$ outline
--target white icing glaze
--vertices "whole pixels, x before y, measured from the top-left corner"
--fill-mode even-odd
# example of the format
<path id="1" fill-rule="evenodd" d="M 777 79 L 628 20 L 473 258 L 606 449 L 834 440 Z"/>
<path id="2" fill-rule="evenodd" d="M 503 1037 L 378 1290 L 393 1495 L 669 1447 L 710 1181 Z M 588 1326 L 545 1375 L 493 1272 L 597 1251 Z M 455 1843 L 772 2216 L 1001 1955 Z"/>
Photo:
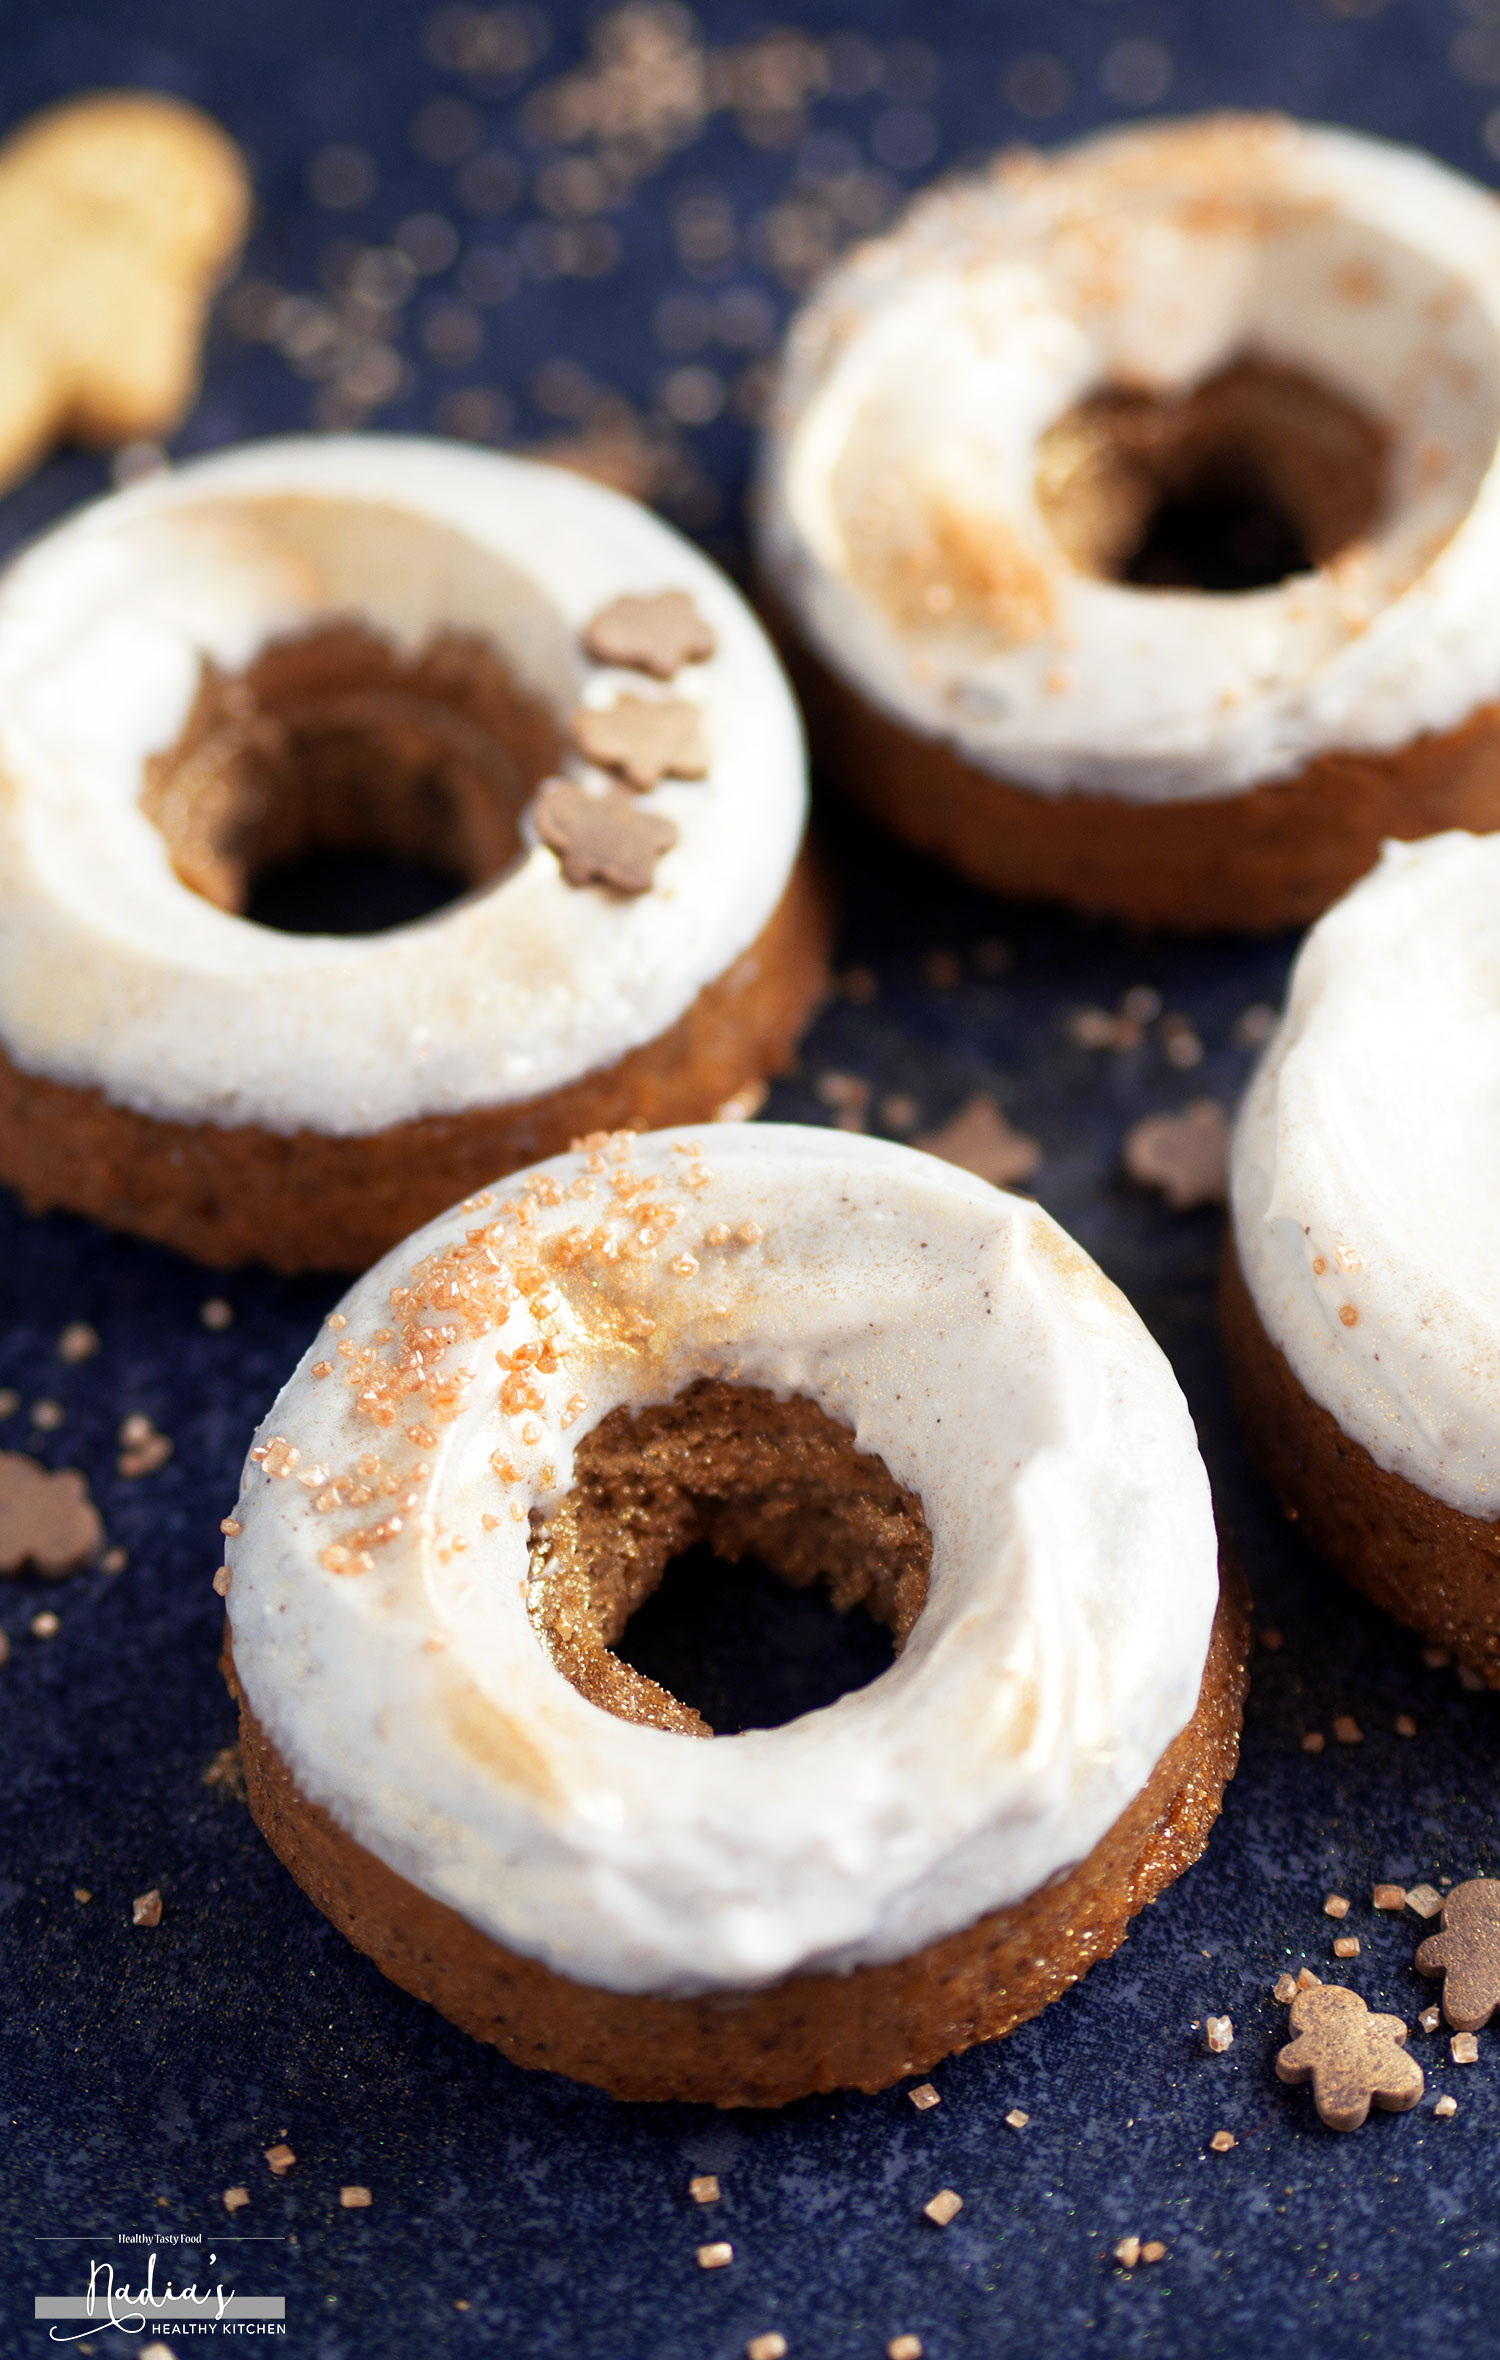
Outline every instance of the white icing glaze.
<path id="1" fill-rule="evenodd" d="M 1005 156 L 983 177 L 946 184 L 918 201 L 890 234 L 855 251 L 806 306 L 794 328 L 767 447 L 760 503 L 763 563 L 815 649 L 869 701 L 918 734 L 948 741 L 969 764 L 1047 793 L 1073 788 L 1144 801 L 1229 795 L 1297 769 L 1326 748 L 1388 749 L 1457 724 L 1500 691 L 1500 644 L 1490 622 L 1500 591 L 1500 214 L 1490 193 L 1414 152 L 1367 137 L 1268 118 L 1230 117 L 1113 132 L 1047 158 Z M 1050 534 L 1034 497 L 1037 439 L 1077 401 L 1111 381 L 1173 394 L 1249 352 L 1305 371 L 1363 405 L 1391 434 L 1388 507 L 1369 536 L 1319 572 L 1235 596 L 1140 589 L 1075 572 Z M 883 513 L 889 533 L 947 546 L 959 592 L 949 611 L 897 622 L 861 576 L 859 537 Z M 962 591 L 966 569 L 991 580 L 992 617 Z"/>
<path id="2" fill-rule="evenodd" d="M 608 1065 L 667 1029 L 758 936 L 783 893 L 804 824 L 805 779 L 799 722 L 783 677 L 755 620 L 724 576 L 645 509 L 559 468 L 418 438 L 358 437 L 268 442 L 198 461 L 93 506 L 39 542 L 0 585 L 0 1035 L 13 1062 L 160 1118 L 356 1135 L 422 1116 L 527 1100 Z M 681 671 L 668 692 L 702 704 L 712 767 L 704 783 L 661 785 L 649 799 L 680 831 L 650 893 L 628 900 L 563 884 L 555 855 L 534 843 L 512 871 L 427 920 L 372 937 L 292 937 L 223 913 L 181 884 L 139 803 L 144 759 L 180 734 L 205 655 L 237 671 L 271 638 L 353 614 L 410 648 L 445 626 L 487 634 L 521 680 L 565 718 L 575 702 L 654 692 L 638 675 L 588 666 L 577 644 L 582 625 L 618 594 L 685 589 L 717 634 L 717 655 Z"/>
<path id="3" fill-rule="evenodd" d="M 1295 965 L 1286 1014 L 1258 1070 L 1236 1127 L 1231 1196 L 1239 1257 L 1261 1321 L 1306 1392 L 1383 1467 L 1451 1506 L 1490 1521 L 1500 1517 L 1500 1205 L 1491 1158 L 1500 1148 L 1500 837 L 1451 832 L 1414 845 L 1387 844 L 1378 867 L 1315 925 Z"/>
<path id="4" fill-rule="evenodd" d="M 515 1415 L 498 1408 L 493 1319 L 439 1357 L 473 1371 L 461 1410 L 420 1453 L 430 1472 L 360 1512 L 364 1523 L 394 1502 L 406 1521 L 363 1574 L 330 1573 L 321 1554 L 351 1516 L 317 1511 L 318 1485 L 374 1450 L 405 1471 L 419 1448 L 358 1410 L 370 1363 L 314 1376 L 333 1339 L 319 1335 L 259 1432 L 302 1453 L 247 1466 L 229 1593 L 235 1663 L 248 1700 L 303 1789 L 366 1848 L 501 1942 L 586 1982 L 628 1992 L 755 1986 L 797 1969 L 900 1957 L 1035 1889 L 1087 1853 L 1139 1790 L 1196 1703 L 1217 1593 L 1214 1517 L 1190 1418 L 1167 1362 L 1123 1297 L 1039 1208 L 907 1148 L 826 1131 L 760 1125 L 705 1135 L 709 1174 L 666 1133 L 551 1162 L 502 1185 L 561 1200 L 500 1221 L 551 1290 L 537 1299 L 560 1363 Z M 575 1445 L 611 1408 L 670 1399 L 701 1375 L 810 1396 L 922 1499 L 934 1542 L 928 1602 L 897 1664 L 873 1685 L 782 1728 L 707 1741 L 622 1722 L 586 1700 L 557 1670 L 527 1618 L 527 1513 L 566 1492 Z M 481 1293 L 493 1271 L 472 1202 L 391 1254 L 346 1297 L 344 1343 L 368 1339 L 416 1262 L 481 1232 L 460 1260 Z M 609 1213 L 620 1249 L 554 1263 L 555 1240 Z M 621 1150 L 649 1186 L 621 1202 L 611 1184 Z M 506 1351 L 538 1328 L 518 1304 L 502 1334 Z M 502 1487 L 489 1463 L 497 1446 L 520 1480 Z"/>

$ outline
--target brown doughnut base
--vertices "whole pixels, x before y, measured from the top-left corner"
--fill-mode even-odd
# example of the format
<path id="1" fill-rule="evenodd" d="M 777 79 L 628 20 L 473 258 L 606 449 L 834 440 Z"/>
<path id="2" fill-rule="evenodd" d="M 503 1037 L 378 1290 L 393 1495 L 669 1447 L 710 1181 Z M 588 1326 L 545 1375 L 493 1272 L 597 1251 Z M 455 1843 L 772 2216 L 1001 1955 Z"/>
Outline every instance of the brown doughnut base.
<path id="1" fill-rule="evenodd" d="M 705 987 L 675 1026 L 613 1064 L 543 1097 L 452 1116 L 434 1116 L 354 1137 L 166 1122 L 111 1103 L 101 1093 L 19 1070 L 0 1050 L 0 1175 L 35 1213 L 60 1207 L 163 1243 L 214 1267 L 258 1260 L 279 1271 L 364 1269 L 423 1223 L 504 1173 L 565 1150 L 575 1137 L 594 1131 L 706 1122 L 734 1093 L 784 1066 L 826 983 L 830 922 L 826 898 L 805 852 L 763 934 L 727 971 Z"/>
<path id="2" fill-rule="evenodd" d="M 889 831 L 997 893 L 1027 899 L 1054 900 L 1144 925 L 1189 931 L 1267 932 L 1312 921 L 1373 866 L 1384 839 L 1413 840 L 1453 828 L 1482 832 L 1500 828 L 1500 705 L 1485 706 L 1452 732 L 1426 735 L 1386 755 L 1336 751 L 1317 756 L 1295 775 L 1224 798 L 1147 804 L 1090 793 L 1048 795 L 1003 781 L 972 766 L 940 740 L 920 738 L 872 707 L 781 629 L 781 644 L 808 716 L 814 746 L 843 792 Z"/>
<path id="3" fill-rule="evenodd" d="M 1219 1606 L 1195 1714 L 1161 1758 L 1145 1788 L 1086 1858 L 1060 1881 L 896 1963 L 794 1976 L 762 1990 L 681 1998 L 620 1994 L 571 1981 L 535 1960 L 513 1954 L 385 1866 L 300 1793 L 242 1697 L 240 1709 L 243 1756 L 251 1811 L 275 1852 L 323 1913 L 394 1982 L 521 2066 L 547 2068 L 632 2100 L 676 2100 L 767 2107 L 843 2087 L 877 2090 L 1033 2017 L 1125 1939 L 1128 1921 L 1201 1855 L 1235 1766 L 1246 1675 L 1246 1614 L 1243 1599 L 1228 1586 Z"/>
<path id="4" fill-rule="evenodd" d="M 1500 1527 L 1438 1501 L 1398 1474 L 1383 1469 L 1306 1391 L 1261 1323 L 1232 1244 L 1227 1245 L 1221 1270 L 1220 1307 L 1233 1394 L 1251 1457 L 1311 1546 L 1384 1611 L 1452 1652 L 1494 1687 L 1500 1687 Z"/>

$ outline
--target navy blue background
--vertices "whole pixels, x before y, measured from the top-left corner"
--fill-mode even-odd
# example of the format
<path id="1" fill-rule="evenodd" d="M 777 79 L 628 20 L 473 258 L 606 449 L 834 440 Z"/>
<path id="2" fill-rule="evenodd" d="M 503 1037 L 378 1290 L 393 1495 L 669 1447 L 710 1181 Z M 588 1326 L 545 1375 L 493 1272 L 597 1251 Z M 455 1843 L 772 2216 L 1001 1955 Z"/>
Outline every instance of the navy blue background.
<path id="1" fill-rule="evenodd" d="M 237 1801 L 203 1777 L 234 1723 L 214 1668 L 221 1612 L 208 1580 L 248 1434 L 338 1287 L 240 1273 L 221 1283 L 169 1255 L 0 1200 L 0 1384 L 65 1406 L 57 1432 L 4 1423 L 0 1443 L 86 1469 L 127 1569 L 0 1591 L 12 1660 L 0 1671 L 2 2351 L 44 2351 L 33 2295 L 77 2290 L 120 2230 L 202 2232 L 207 2275 L 288 2298 L 288 2348 L 300 2355 L 520 2352 L 631 2360 L 725 2360 L 776 2327 L 797 2359 L 856 2360 L 910 2330 L 932 2355 L 1220 2354 L 1491 2353 L 1500 2275 L 1492 2158 L 1500 2111 L 1491 2034 L 1475 2068 L 1452 2068 L 1444 2040 L 1412 2031 L 1430 2086 L 1421 2109 L 1338 2139 L 1274 2079 L 1276 1974 L 1305 1961 L 1411 2020 L 1434 1993 L 1411 1970 L 1419 1925 L 1372 1915 L 1369 1885 L 1500 1870 L 1497 1713 L 1319 1571 L 1248 1471 L 1229 1413 L 1211 1306 L 1219 1217 L 1172 1214 L 1121 1177 L 1120 1140 L 1135 1116 L 1243 1086 L 1242 1011 L 1278 997 L 1292 945 L 1162 943 L 986 901 L 829 812 L 824 837 L 845 898 L 840 962 L 874 974 L 874 998 L 840 998 L 820 1018 L 769 1112 L 826 1122 L 819 1077 L 841 1073 L 915 1101 L 925 1128 L 985 1087 L 1045 1149 L 1037 1193 L 1129 1293 L 1172 1357 L 1197 1415 L 1218 1498 L 1282 1650 L 1257 1650 L 1242 1768 L 1207 1856 L 1083 1985 L 1012 2039 L 939 2068 L 940 2108 L 918 2115 L 903 2092 L 802 2103 L 777 2116 L 631 2107 L 508 2067 L 382 1982 L 293 1889 Z M 619 243 L 601 276 L 555 273 L 525 99 L 584 54 L 586 21 L 568 5 L 535 17 L 548 42 L 526 72 L 478 87 L 434 59 L 424 11 L 365 0 L 129 0 L 87 9 L 13 0 L 0 11 L 3 116 L 101 82 L 180 90 L 223 118 L 252 156 L 261 210 L 246 275 L 317 302 L 336 239 L 379 249 L 415 211 L 514 257 L 515 294 L 458 324 L 458 369 L 424 342 L 462 262 L 415 285 L 386 337 L 405 370 L 370 422 L 430 428 L 457 391 L 489 390 L 493 430 L 522 445 L 613 415 L 670 455 L 666 500 L 735 563 L 758 355 L 720 336 L 719 294 L 758 289 L 773 324 L 792 295 L 769 261 L 764 215 L 873 164 L 897 187 L 1008 137 L 1061 137 L 1143 106 L 1278 105 L 1419 141 L 1470 172 L 1493 173 L 1484 127 L 1500 97 L 1500 29 L 1444 0 L 1201 0 L 816 0 L 795 9 L 809 34 L 864 33 L 878 88 L 811 98 L 801 119 L 766 129 L 721 110 L 605 216 Z M 326 382 L 302 375 L 231 293 L 181 452 L 328 416 Z M 492 221 L 464 212 L 455 172 L 411 147 L 416 111 L 443 93 L 476 107 L 480 146 L 514 156 L 523 193 Z M 1126 1053 L 1076 1046 L 1068 1018 L 1147 982 L 1197 1028 L 1203 1062 L 1174 1066 L 1157 1027 Z M 0 503 L 0 542 L 9 547 L 109 480 L 104 461 L 65 453 Z M 340 213 L 309 195 L 308 164 L 330 142 L 357 145 L 376 167 L 366 201 Z M 700 278 L 680 247 L 680 199 L 708 193 L 732 224 L 731 251 Z M 167 1468 L 134 1484 L 114 1474 L 114 1429 L 139 1410 L 175 1439 Z M 1349 1893 L 1363 1955 L 1336 1967 L 1321 1899 Z M 699 11 L 710 46 L 745 42 L 762 18 L 728 0 Z M 1126 2279 L 1107 2258 L 1124 2233 L 1164 2240 L 1167 2259 Z M 99 1356 L 65 1367 L 56 1338 L 78 1318 L 100 1330 Z M 1364 1742 L 1306 1754 L 1302 1735 L 1353 1713 Z M 165 1896 L 160 1928 L 132 1928 L 131 1896 L 154 1884 Z M 733 2239 L 733 2267 L 704 2275 L 693 2249 L 711 2234 Z M 1210 2010 L 1234 2016 L 1234 2048 L 1210 2057 L 1200 2025 Z M 692 2171 L 718 2171 L 723 2203 L 703 2214 L 685 2193 Z M 940 2232 L 919 2207 L 948 2183 L 965 2209 Z M 299 2160 L 275 2182 L 260 2150 L 285 2135 Z M 222 1292 L 236 1317 L 210 1333 L 198 1307 Z M 346 2181 L 371 2186 L 369 2211 L 340 2211 Z M 241 2182 L 253 2201 L 231 2220 L 220 2192 Z M 29 1633 L 41 1606 L 61 1616 L 54 1638 Z"/>

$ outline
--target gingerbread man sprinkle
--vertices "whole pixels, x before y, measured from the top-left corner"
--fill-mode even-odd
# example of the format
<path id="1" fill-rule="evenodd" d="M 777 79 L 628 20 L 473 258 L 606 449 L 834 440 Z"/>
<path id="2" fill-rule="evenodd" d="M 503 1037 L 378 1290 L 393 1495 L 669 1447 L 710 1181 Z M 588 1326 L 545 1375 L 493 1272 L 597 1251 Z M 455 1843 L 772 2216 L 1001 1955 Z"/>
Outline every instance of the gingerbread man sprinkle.
<path id="1" fill-rule="evenodd" d="M 1450 2027 L 1460 2032 L 1474 2032 L 1484 2026 L 1500 2003 L 1500 1879 L 1476 1878 L 1455 1886 L 1442 1901 L 1441 1932 L 1422 1940 L 1414 1962 L 1423 1975 L 1443 1978 L 1442 2011 Z"/>
<path id="2" fill-rule="evenodd" d="M 684 664 L 703 661 L 714 654 L 717 642 L 713 629 L 699 614 L 689 593 L 667 590 L 650 596 L 624 595 L 609 603 L 587 626 L 582 638 L 587 654 L 599 663 L 636 669 L 663 680 L 671 679 Z"/>
<path id="3" fill-rule="evenodd" d="M 1290 2025 L 1295 2037 L 1276 2057 L 1276 2072 L 1283 2082 L 1294 2085 L 1311 2081 L 1317 2114 L 1328 2127 L 1341 2131 L 1355 2131 L 1366 2121 L 1372 2102 L 1383 2110 L 1397 2112 L 1412 2109 L 1423 2095 L 1425 2080 L 1421 2066 L 1403 2050 L 1408 2028 L 1399 2017 L 1371 2014 L 1362 1997 L 1345 1987 L 1319 1984 L 1298 1992 L 1290 2008 Z"/>
<path id="4" fill-rule="evenodd" d="M 681 699 L 648 699 L 625 693 L 606 711 L 583 707 L 573 715 L 569 728 L 575 745 L 587 759 L 618 774 L 628 786 L 645 793 L 666 777 L 685 780 L 702 780 L 709 767 L 701 708 Z"/>
<path id="5" fill-rule="evenodd" d="M 621 895 L 639 895 L 652 889 L 657 860 L 678 841 L 674 824 L 658 814 L 642 809 L 633 796 L 616 788 L 601 796 L 591 796 L 573 782 L 552 778 L 542 783 L 534 806 L 537 837 L 558 855 L 565 881 L 572 886 L 602 885 Z"/>
<path id="6" fill-rule="evenodd" d="M 38 1574 L 55 1578 L 71 1573 L 98 1556 L 104 1537 L 100 1516 L 89 1496 L 85 1477 L 74 1469 L 51 1472 L 23 1453 L 0 1452 L 0 1574 L 14 1574 L 29 1566 Z"/>

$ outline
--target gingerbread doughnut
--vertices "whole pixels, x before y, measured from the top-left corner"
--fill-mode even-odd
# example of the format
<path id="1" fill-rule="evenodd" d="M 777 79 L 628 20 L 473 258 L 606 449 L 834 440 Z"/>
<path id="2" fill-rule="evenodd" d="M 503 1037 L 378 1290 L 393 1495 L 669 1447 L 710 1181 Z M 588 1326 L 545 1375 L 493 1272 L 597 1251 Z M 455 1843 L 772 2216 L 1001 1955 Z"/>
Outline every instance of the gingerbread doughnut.
<path id="1" fill-rule="evenodd" d="M 762 571 L 788 639 L 800 643 L 809 709 L 843 786 L 894 831 L 999 891 L 1060 899 L 1152 924 L 1258 930 L 1308 921 L 1372 865 L 1382 839 L 1500 824 L 1500 645 L 1489 621 L 1500 586 L 1500 222 L 1492 194 L 1417 153 L 1373 139 L 1266 116 L 1222 116 L 1113 131 L 1045 157 L 1015 152 L 918 200 L 891 232 L 859 248 L 810 299 L 794 327 L 767 438 L 759 509 Z"/>
<path id="2" fill-rule="evenodd" d="M 1415 846 L 1388 845 L 1376 870 L 1318 923 L 1297 959 L 1285 1014 L 1256 1074 L 1237 1123 L 1232 1158 L 1233 1247 L 1225 1267 L 1224 1306 L 1232 1376 L 1250 1449 L 1307 1540 L 1379 1604 L 1500 1686 L 1500 1243 L 1490 1146 L 1499 1121 L 1494 1082 L 1500 1045 L 1500 838 L 1451 833 Z"/>
<path id="3" fill-rule="evenodd" d="M 252 1809 L 272 1845 L 322 1910 L 393 1979 L 508 2055 L 632 2096 L 767 2105 L 848 2083 L 872 2089 L 1031 2016 L 1122 1940 L 1128 1918 L 1200 1853 L 1235 1761 L 1244 1662 L 1237 1610 L 1220 1605 L 1213 1509 L 1188 1412 L 1165 1359 L 1125 1300 L 1041 1209 L 908 1148 L 828 1131 L 754 1125 L 701 1137 L 603 1135 L 442 1217 L 361 1280 L 305 1355 L 252 1447 L 221 1573 Z M 669 1559 L 700 1538 L 884 1617 L 900 1654 L 873 1684 L 780 1727 L 721 1736 L 612 1649 Z"/>
<path id="4" fill-rule="evenodd" d="M 360 1268 L 456 1196 L 597 1126 L 704 1119 L 783 1060 L 822 984 L 825 918 L 799 855 L 806 803 L 801 727 L 761 630 L 723 575 L 643 508 L 559 468 L 416 438 L 362 437 L 276 441 L 201 460 L 95 505 L 41 540 L 0 585 L 0 1174 L 35 1207 L 62 1205 L 213 1261 Z M 432 916 L 365 936 L 280 931 L 242 915 L 258 875 L 310 852 L 355 848 L 438 863 L 471 889 Z"/>

